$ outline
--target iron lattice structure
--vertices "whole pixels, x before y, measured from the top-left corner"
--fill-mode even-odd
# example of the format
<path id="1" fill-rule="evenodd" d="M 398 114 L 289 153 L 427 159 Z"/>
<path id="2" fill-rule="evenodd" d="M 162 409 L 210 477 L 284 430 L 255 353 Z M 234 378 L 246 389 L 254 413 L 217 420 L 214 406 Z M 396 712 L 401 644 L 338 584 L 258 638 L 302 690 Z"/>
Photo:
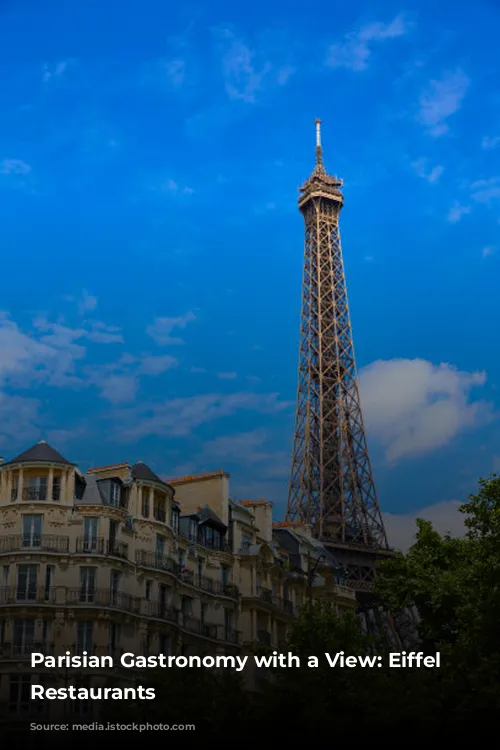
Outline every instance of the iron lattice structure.
<path id="1" fill-rule="evenodd" d="M 350 585 L 360 589 L 371 589 L 376 558 L 389 552 L 386 534 L 377 498 L 367 447 L 360 402 L 339 227 L 339 214 L 343 205 L 342 180 L 328 174 L 323 166 L 320 121 L 316 121 L 316 165 L 310 177 L 300 189 L 299 208 L 305 220 L 305 241 L 297 406 L 292 466 L 286 520 L 310 524 L 314 535 L 333 551 L 346 568 Z"/>

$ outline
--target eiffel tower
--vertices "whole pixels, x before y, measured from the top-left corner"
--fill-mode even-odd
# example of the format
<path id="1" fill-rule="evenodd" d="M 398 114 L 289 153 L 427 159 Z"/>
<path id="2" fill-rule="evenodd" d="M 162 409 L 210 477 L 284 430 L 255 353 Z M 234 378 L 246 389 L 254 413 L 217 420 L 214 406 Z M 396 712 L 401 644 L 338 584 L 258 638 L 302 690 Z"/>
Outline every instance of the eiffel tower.
<path id="1" fill-rule="evenodd" d="M 359 395 L 339 225 L 339 215 L 344 202 L 342 191 L 343 181 L 327 173 L 323 164 L 320 120 L 316 120 L 316 163 L 312 174 L 301 187 L 298 205 L 305 222 L 305 239 L 297 403 L 293 455 L 286 520 L 309 524 L 315 537 L 334 554 L 346 571 L 348 585 L 357 590 L 359 599 L 373 590 L 376 560 L 391 554 L 376 493 L 367 447 Z"/>

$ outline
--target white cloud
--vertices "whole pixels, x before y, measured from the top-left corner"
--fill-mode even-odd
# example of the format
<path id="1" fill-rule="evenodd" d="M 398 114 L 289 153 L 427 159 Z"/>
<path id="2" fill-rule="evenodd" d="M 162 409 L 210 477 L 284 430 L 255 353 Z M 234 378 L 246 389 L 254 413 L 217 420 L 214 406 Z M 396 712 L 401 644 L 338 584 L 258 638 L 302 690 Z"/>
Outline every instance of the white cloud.
<path id="1" fill-rule="evenodd" d="M 190 311 L 184 315 L 174 318 L 166 318 L 160 317 L 155 320 L 146 330 L 147 335 L 154 339 L 157 344 L 161 346 L 177 344 L 183 343 L 182 339 L 170 336 L 176 328 L 185 329 L 188 324 L 196 319 L 194 314 Z"/>
<path id="2" fill-rule="evenodd" d="M 100 378 L 97 384 L 99 388 L 101 397 L 111 403 L 126 403 L 135 400 L 139 385 L 137 378 L 134 375 L 116 374 L 111 373 Z"/>
<path id="3" fill-rule="evenodd" d="M 464 215 L 470 214 L 471 210 L 470 206 L 462 206 L 456 203 L 449 211 L 447 216 L 447 220 L 451 223 L 458 223 Z"/>
<path id="4" fill-rule="evenodd" d="M 140 364 L 138 372 L 147 375 L 158 375 L 177 366 L 179 361 L 170 355 L 165 355 L 163 356 L 147 356 L 143 358 Z"/>
<path id="5" fill-rule="evenodd" d="M 237 373 L 235 372 L 220 372 L 216 374 L 219 379 L 231 380 L 237 378 Z"/>
<path id="6" fill-rule="evenodd" d="M 220 55 L 223 79 L 226 93 L 229 99 L 242 101 L 246 103 L 256 103 L 259 93 L 273 88 L 286 85 L 295 71 L 293 66 L 286 64 L 276 64 L 269 59 L 270 51 L 264 43 L 260 48 L 252 48 L 246 41 L 229 28 L 217 28 L 212 30 L 218 45 L 218 51 Z"/>
<path id="7" fill-rule="evenodd" d="M 6 175 L 25 175 L 29 174 L 32 170 L 31 166 L 25 162 L 21 160 L 15 159 L 4 159 L 0 164 L 0 173 Z"/>
<path id="8" fill-rule="evenodd" d="M 10 451 L 13 443 L 17 444 L 34 440 L 39 436 L 40 403 L 36 399 L 7 394 L 0 390 L 0 413 L 1 417 L 0 426 L 0 446 L 6 446 Z"/>
<path id="9" fill-rule="evenodd" d="M 500 144 L 500 136 L 491 137 L 485 136 L 482 140 L 481 145 L 483 149 L 490 150 L 497 148 Z"/>
<path id="10" fill-rule="evenodd" d="M 186 70 L 186 65 L 183 59 L 178 58 L 163 62 L 164 64 L 165 72 L 168 79 L 175 88 L 177 88 L 181 86 L 185 80 Z"/>
<path id="11" fill-rule="evenodd" d="M 58 62 L 51 66 L 47 64 L 43 65 L 42 79 L 45 84 L 55 79 L 59 79 L 63 77 L 72 61 L 68 60 L 64 60 Z"/>
<path id="12" fill-rule="evenodd" d="M 483 386 L 486 380 L 485 374 L 479 372 L 471 373 L 460 371 L 446 363 L 435 365 L 424 360 L 395 359 L 388 361 L 376 361 L 361 371 L 359 381 L 364 417 L 367 429 L 384 447 L 387 461 L 393 462 L 405 456 L 423 454 L 446 445 L 463 429 L 475 427 L 491 418 L 491 404 L 481 400 L 473 402 L 469 399 L 471 389 Z"/>
<path id="13" fill-rule="evenodd" d="M 455 537 L 461 537 L 465 535 L 464 517 L 458 510 L 461 504 L 457 502 L 442 502 L 421 509 L 411 514 L 396 514 L 384 513 L 383 516 L 389 543 L 389 545 L 404 552 L 414 543 L 417 529 L 416 520 L 421 518 L 432 522 L 436 531 L 442 535 L 449 533 Z"/>
<path id="14" fill-rule="evenodd" d="M 450 131 L 447 120 L 459 110 L 470 85 L 470 79 L 459 69 L 445 74 L 440 79 L 432 80 L 427 88 L 420 97 L 418 118 L 432 136 L 438 137 Z"/>
<path id="15" fill-rule="evenodd" d="M 486 258 L 492 255 L 496 252 L 496 248 L 491 246 L 488 246 L 483 248 L 482 253 L 482 258 Z"/>
<path id="16" fill-rule="evenodd" d="M 191 195 L 195 193 L 194 189 L 188 186 L 181 187 L 177 182 L 172 179 L 168 179 L 158 188 L 154 189 L 174 195 Z"/>
<path id="17" fill-rule="evenodd" d="M 368 66 L 368 60 L 372 52 L 373 43 L 389 40 L 404 36 L 408 33 L 410 26 L 403 16 L 399 15 L 389 23 L 374 22 L 366 25 L 357 31 L 348 33 L 342 42 L 331 45 L 328 50 L 326 62 L 329 67 L 343 67 L 353 71 L 364 71 Z"/>
<path id="18" fill-rule="evenodd" d="M 431 168 L 428 166 L 428 162 L 426 158 L 421 158 L 411 164 L 415 171 L 418 176 L 424 179 L 430 183 L 433 183 L 437 181 L 444 171 L 444 167 L 440 165 Z"/>
<path id="19" fill-rule="evenodd" d="M 264 414 L 273 414 L 282 412 L 290 406 L 289 402 L 280 401 L 277 394 L 257 394 L 249 392 L 239 392 L 231 394 L 205 394 L 169 400 L 162 403 L 145 403 L 115 415 L 118 422 L 115 438 L 123 441 L 136 440 L 146 436 L 155 436 L 159 437 L 175 435 L 179 436 L 190 435 L 194 429 L 204 424 L 244 411 L 252 411 Z"/>
<path id="20" fill-rule="evenodd" d="M 83 290 L 81 298 L 78 304 L 78 310 L 80 314 L 84 314 L 88 312 L 92 311 L 97 308 L 98 301 L 96 297 L 89 294 L 88 290 Z"/>
<path id="21" fill-rule="evenodd" d="M 500 176 L 496 176 L 488 179 L 481 179 L 471 183 L 472 199 L 478 203 L 488 204 L 493 200 L 500 197 Z"/>

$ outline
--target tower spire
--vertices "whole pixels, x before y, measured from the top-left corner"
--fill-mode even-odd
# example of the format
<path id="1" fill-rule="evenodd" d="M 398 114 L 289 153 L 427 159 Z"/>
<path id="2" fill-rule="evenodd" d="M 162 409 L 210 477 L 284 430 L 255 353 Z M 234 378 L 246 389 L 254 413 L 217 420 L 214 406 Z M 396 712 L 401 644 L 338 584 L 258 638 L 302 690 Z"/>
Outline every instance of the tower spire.
<path id="1" fill-rule="evenodd" d="M 319 118 L 315 120 L 316 132 L 316 165 L 319 167 L 323 166 L 322 148 L 321 139 L 321 126 L 322 122 Z"/>
<path id="2" fill-rule="evenodd" d="M 347 571 L 350 583 L 356 590 L 368 591 L 372 588 L 376 559 L 389 553 L 386 533 L 378 502 L 367 448 L 360 402 L 339 227 L 339 216 L 343 205 L 342 180 L 327 173 L 323 165 L 320 120 L 316 120 L 316 167 L 300 189 L 299 206 L 305 222 L 304 264 L 297 401 L 293 455 L 286 520 L 310 524 L 315 537 L 328 547 Z"/>

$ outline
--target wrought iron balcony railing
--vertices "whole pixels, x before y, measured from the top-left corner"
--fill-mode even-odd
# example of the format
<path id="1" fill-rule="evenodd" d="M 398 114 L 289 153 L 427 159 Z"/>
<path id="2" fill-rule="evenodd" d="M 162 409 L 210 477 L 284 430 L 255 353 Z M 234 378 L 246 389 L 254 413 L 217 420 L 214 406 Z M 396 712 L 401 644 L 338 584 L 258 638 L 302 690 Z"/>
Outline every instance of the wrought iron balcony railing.
<path id="1" fill-rule="evenodd" d="M 37 551 L 60 553 L 69 553 L 69 536 L 45 535 L 22 534 L 24 535 L 11 535 L 0 538 L 0 554 L 9 552 L 26 551 L 32 550 Z"/>
<path id="2" fill-rule="evenodd" d="M 68 606 L 97 607 L 105 607 L 114 608 L 132 613 L 138 613 L 140 609 L 139 602 L 137 598 L 125 592 L 108 589 L 98 589 L 91 586 L 80 586 L 82 587 L 66 589 L 66 603 Z"/>
<path id="3" fill-rule="evenodd" d="M 54 590 L 48 587 L 43 587 L 21 584 L 16 586 L 4 587 L 0 587 L 0 605 L 6 606 L 13 604 L 53 604 L 55 597 Z"/>
<path id="4" fill-rule="evenodd" d="M 199 577 L 197 581 L 197 586 L 204 591 L 217 595 L 221 595 L 236 599 L 238 598 L 239 594 L 238 588 L 233 583 L 226 583 L 205 577 Z"/>
<path id="5" fill-rule="evenodd" d="M 83 537 L 76 540 L 76 552 L 85 554 L 108 555 L 128 559 L 128 544 L 115 540 L 107 540 L 102 537 Z"/>
<path id="6" fill-rule="evenodd" d="M 165 602 L 154 600 L 142 600 L 141 611 L 144 616 L 165 620 L 178 625 L 179 619 L 179 611 L 175 609 Z"/>
<path id="7" fill-rule="evenodd" d="M 19 640 L 12 642 L 6 642 L 0 643 L 0 658 L 7 659 L 21 657 L 29 658 L 32 652 L 42 653 L 45 655 L 53 655 L 54 651 L 54 643 L 52 643 L 28 639 L 26 640 Z"/>
<path id="8" fill-rule="evenodd" d="M 141 566 L 148 567 L 168 572 L 176 576 L 179 574 L 179 564 L 172 558 L 166 555 L 139 549 L 136 553 L 136 564 Z"/>

